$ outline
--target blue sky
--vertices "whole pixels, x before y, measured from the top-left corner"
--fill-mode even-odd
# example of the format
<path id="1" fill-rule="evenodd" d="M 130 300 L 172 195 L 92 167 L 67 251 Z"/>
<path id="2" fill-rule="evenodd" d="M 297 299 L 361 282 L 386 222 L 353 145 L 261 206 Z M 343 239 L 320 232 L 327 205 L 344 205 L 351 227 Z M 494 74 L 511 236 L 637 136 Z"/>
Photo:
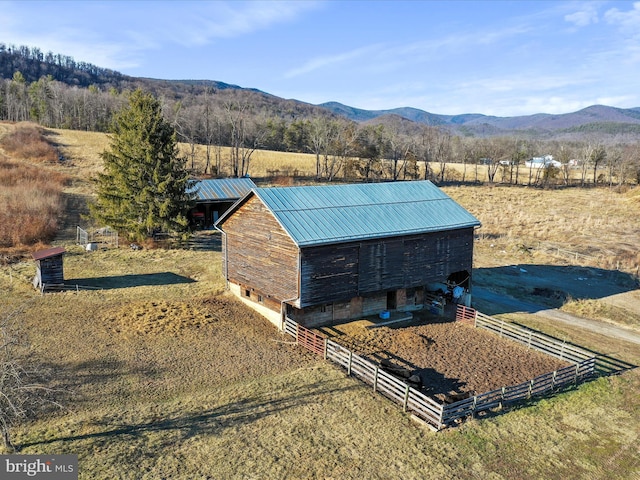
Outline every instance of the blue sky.
<path id="1" fill-rule="evenodd" d="M 596 103 L 626 108 L 640 107 L 640 2 L 524 1 L 274 1 L 256 2 L 230 1 L 0 1 L 0 43 L 37 47 L 130 75 L 167 79 L 209 79 L 258 89 L 285 98 L 291 98 L 315 104 L 331 101 L 371 110 L 410 106 L 438 114 L 479 113 L 502 116 L 572 112 Z"/>

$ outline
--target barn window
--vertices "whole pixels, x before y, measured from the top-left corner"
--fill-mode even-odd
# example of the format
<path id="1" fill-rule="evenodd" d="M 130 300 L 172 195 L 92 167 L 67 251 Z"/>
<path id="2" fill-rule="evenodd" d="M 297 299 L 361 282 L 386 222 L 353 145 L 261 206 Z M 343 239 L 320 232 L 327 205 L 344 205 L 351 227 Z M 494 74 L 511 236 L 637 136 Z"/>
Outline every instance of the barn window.
<path id="1" fill-rule="evenodd" d="M 249 289 L 245 289 L 245 291 L 244 292 L 246 297 L 250 297 L 250 291 Z"/>
<path id="2" fill-rule="evenodd" d="M 264 303 L 263 301 L 263 297 L 262 295 L 258 295 L 258 302 L 260 303 Z"/>

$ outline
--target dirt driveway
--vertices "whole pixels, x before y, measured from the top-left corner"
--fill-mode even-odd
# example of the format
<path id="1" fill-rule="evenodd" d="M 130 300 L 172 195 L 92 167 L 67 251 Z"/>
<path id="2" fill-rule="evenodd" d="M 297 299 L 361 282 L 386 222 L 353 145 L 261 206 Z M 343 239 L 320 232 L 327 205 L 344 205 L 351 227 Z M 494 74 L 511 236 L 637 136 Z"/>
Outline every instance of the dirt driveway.
<path id="1" fill-rule="evenodd" d="M 549 308 L 493 292 L 483 288 L 476 287 L 473 291 L 474 297 L 502 307 L 504 312 L 523 312 L 536 314 L 560 322 L 566 323 L 610 337 L 633 343 L 640 344 L 640 333 L 600 321 L 584 318 L 560 311 L 554 308 Z M 636 292 L 630 292 L 624 295 L 630 295 Z"/>
<path id="2" fill-rule="evenodd" d="M 515 264 L 506 266 L 482 268 L 474 270 L 474 298 L 491 303 L 494 313 L 526 312 L 550 318 L 556 321 L 567 323 L 607 336 L 634 343 L 640 343 L 640 332 L 596 320 L 587 319 L 558 310 L 567 299 L 592 299 L 621 308 L 640 318 L 640 291 L 637 277 L 633 275 L 623 272 L 592 267 L 564 265 L 565 266 L 528 264 Z"/>
<path id="3" fill-rule="evenodd" d="M 579 299 L 602 299 L 623 294 L 637 292 L 639 286 L 638 281 L 634 276 L 624 272 L 591 267 L 563 265 L 516 264 L 512 265 L 474 269 L 474 287 L 484 287 L 500 293 L 504 293 L 512 297 L 548 307 L 559 308 L 568 298 Z M 640 315 L 640 303 L 632 306 Z"/>

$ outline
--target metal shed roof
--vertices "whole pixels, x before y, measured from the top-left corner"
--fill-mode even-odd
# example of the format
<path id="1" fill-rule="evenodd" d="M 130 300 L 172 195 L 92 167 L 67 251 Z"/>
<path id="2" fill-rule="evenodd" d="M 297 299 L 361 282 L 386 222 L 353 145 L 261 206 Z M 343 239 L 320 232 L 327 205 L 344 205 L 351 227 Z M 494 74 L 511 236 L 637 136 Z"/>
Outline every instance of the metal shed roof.
<path id="1" fill-rule="evenodd" d="M 37 261 L 56 256 L 66 253 L 65 247 L 53 247 L 51 248 L 37 251 L 32 253 L 33 259 Z"/>
<path id="2" fill-rule="evenodd" d="M 481 222 L 429 181 L 386 183 L 272 188 L 257 188 L 253 191 L 269 209 L 298 246 L 307 246 L 423 233 L 479 226 Z"/>
<path id="3" fill-rule="evenodd" d="M 196 193 L 196 202 L 219 201 L 231 201 L 240 199 L 256 186 L 250 178 L 226 178 L 222 179 L 216 179 L 200 180 L 188 191 Z"/>

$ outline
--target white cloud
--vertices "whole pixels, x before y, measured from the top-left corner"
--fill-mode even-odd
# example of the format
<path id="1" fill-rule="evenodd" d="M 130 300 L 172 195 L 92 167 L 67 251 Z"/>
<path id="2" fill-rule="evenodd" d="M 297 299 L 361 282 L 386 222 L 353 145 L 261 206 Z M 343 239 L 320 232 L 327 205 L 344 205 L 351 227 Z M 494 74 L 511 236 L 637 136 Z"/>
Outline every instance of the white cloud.
<path id="1" fill-rule="evenodd" d="M 301 66 L 287 71 L 284 75 L 285 78 L 291 78 L 305 74 L 327 67 L 343 64 L 365 56 L 378 50 L 379 46 L 373 45 L 364 47 L 341 53 L 330 56 L 323 56 L 312 59 L 305 63 Z"/>
<path id="2" fill-rule="evenodd" d="M 111 2 L 5 2 L 0 20 L 0 30 L 5 38 L 15 45 L 36 46 L 105 67 L 117 69 L 129 68 L 138 64 L 143 52 L 165 48 L 170 44 L 185 46 L 203 46 L 221 38 L 232 38 L 267 29 L 275 25 L 293 21 L 299 16 L 323 4 L 315 1 L 295 2 L 280 1 L 256 2 L 193 1 L 189 2 L 147 2 L 133 1 L 114 6 Z"/>
<path id="3" fill-rule="evenodd" d="M 640 2 L 635 2 L 631 10 L 624 12 L 616 8 L 611 9 L 605 12 L 604 19 L 610 24 L 619 26 L 628 32 L 638 34 L 640 27 Z"/>
<path id="4" fill-rule="evenodd" d="M 593 24 L 598 23 L 598 13 L 595 5 L 591 4 L 584 4 L 582 9 L 578 11 L 564 16 L 565 21 L 573 24 L 578 27 L 584 27 Z"/>
<path id="5" fill-rule="evenodd" d="M 174 40 L 184 45 L 191 46 L 198 46 L 205 45 L 218 38 L 232 38 L 266 29 L 274 25 L 292 21 L 302 14 L 319 7 L 320 3 L 312 1 L 298 2 L 287 2 L 272 1 L 268 2 L 196 2 L 190 4 L 195 8 L 192 14 L 186 14 L 186 20 L 180 23 L 182 26 L 176 29 L 174 24 L 170 30 L 176 33 L 171 34 Z M 178 11 L 175 15 L 185 16 L 184 2 L 175 4 Z"/>

